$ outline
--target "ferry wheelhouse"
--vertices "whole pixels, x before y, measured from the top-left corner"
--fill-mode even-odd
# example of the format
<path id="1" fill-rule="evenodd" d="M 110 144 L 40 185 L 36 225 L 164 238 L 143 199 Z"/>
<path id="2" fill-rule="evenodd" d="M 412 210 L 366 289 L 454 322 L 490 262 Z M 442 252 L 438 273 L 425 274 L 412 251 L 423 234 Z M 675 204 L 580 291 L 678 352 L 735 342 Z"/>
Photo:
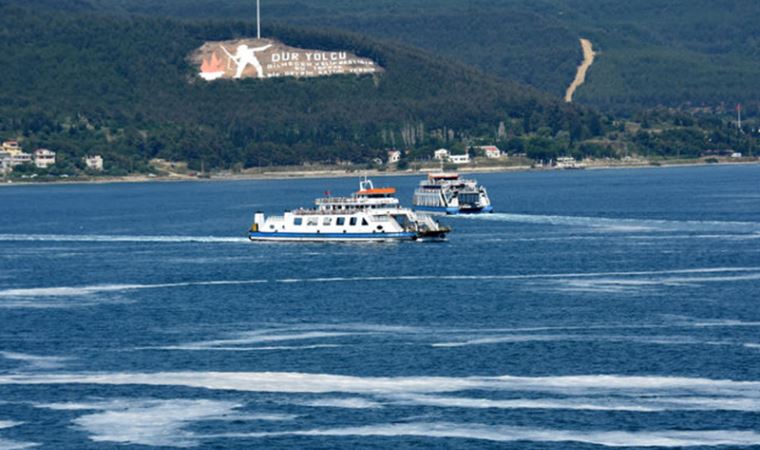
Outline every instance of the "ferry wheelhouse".
<path id="1" fill-rule="evenodd" d="M 420 182 L 419 186 L 414 192 L 413 203 L 415 210 L 446 214 L 459 214 L 488 213 L 493 211 L 486 188 L 478 184 L 476 180 L 468 179 L 462 179 L 457 173 L 434 173 L 428 175 L 427 179 Z"/>
<path id="2" fill-rule="evenodd" d="M 254 222 L 249 232 L 249 238 L 253 241 L 381 241 L 404 240 L 443 240 L 450 229 L 441 225 L 431 217 L 400 206 L 394 188 L 375 188 L 370 180 L 361 180 L 359 191 L 348 197 L 329 197 L 317 199 L 314 208 L 304 208 L 286 212 L 282 215 L 265 217 L 263 212 L 255 212 Z"/>

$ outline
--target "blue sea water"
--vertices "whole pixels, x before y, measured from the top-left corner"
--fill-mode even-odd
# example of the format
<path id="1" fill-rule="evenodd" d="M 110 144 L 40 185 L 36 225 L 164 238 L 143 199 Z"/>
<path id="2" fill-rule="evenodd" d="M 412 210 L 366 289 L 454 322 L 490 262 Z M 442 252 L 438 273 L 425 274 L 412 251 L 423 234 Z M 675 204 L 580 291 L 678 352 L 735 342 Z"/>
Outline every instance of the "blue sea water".
<path id="1" fill-rule="evenodd" d="M 273 213 L 307 204 L 324 192 L 347 193 L 358 187 L 356 178 L 0 187 L 0 449 L 212 448 L 217 449 L 441 449 L 588 449 L 610 447 L 760 448 L 760 166 L 711 167 L 496 174 L 476 176 L 487 186 L 497 212 L 492 215 L 442 218 L 455 229 L 446 243 L 320 244 L 253 244 L 244 238 L 255 209 Z M 383 177 L 375 185 L 395 185 L 407 205 L 419 177 Z"/>

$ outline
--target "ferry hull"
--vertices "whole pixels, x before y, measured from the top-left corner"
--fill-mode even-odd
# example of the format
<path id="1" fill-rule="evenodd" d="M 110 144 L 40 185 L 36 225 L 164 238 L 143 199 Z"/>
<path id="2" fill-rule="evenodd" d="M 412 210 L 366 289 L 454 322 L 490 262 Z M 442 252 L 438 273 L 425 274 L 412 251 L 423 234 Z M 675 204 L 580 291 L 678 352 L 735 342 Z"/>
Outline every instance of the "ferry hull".
<path id="1" fill-rule="evenodd" d="M 409 232 L 395 233 L 303 233 L 281 232 L 255 232 L 253 231 L 248 233 L 250 241 L 270 241 L 317 242 L 371 242 L 394 241 L 411 241 L 419 239 L 418 233 Z"/>

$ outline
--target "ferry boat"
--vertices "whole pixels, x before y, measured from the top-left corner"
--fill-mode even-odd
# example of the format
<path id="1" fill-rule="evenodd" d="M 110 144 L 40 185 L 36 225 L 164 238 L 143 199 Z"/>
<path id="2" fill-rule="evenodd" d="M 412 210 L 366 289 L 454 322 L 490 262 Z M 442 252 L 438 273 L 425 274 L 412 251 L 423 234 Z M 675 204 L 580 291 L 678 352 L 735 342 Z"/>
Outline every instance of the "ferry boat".
<path id="1" fill-rule="evenodd" d="M 416 210 L 444 214 L 456 214 L 489 213 L 493 211 L 486 188 L 478 184 L 476 180 L 460 178 L 457 173 L 431 173 L 426 180 L 421 181 L 414 194 L 413 205 Z"/>
<path id="2" fill-rule="evenodd" d="M 580 170 L 585 169 L 585 165 L 579 162 L 573 157 L 557 157 L 556 162 L 556 166 L 558 169 L 575 170 Z"/>
<path id="3" fill-rule="evenodd" d="M 266 217 L 261 211 L 254 214 L 254 222 L 249 232 L 249 239 L 253 241 L 346 241 L 443 240 L 450 229 L 441 225 L 431 217 L 401 206 L 398 199 L 393 195 L 397 192 L 394 188 L 375 188 L 370 180 L 365 179 L 360 182 L 360 190 L 349 197 L 329 197 L 316 199 L 314 208 L 303 208 L 292 211 L 286 211 L 284 215 Z"/>

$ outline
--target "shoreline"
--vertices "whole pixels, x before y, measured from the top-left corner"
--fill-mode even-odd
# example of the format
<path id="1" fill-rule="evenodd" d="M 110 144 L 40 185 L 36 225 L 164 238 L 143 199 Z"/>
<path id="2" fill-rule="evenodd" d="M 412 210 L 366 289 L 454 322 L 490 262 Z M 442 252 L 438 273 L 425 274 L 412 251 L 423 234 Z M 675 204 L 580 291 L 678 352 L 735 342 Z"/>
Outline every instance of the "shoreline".
<path id="1" fill-rule="evenodd" d="M 87 185 L 133 183 L 208 182 L 227 181 L 272 180 L 331 178 L 348 178 L 366 176 L 375 178 L 379 177 L 400 176 L 423 176 L 440 169 L 434 168 L 425 169 L 400 171 L 392 170 L 355 170 L 351 171 L 336 169 L 310 170 L 283 170 L 265 171 L 254 173 L 231 174 L 227 173 L 213 174 L 208 178 L 203 178 L 195 176 L 182 176 L 150 177 L 146 175 L 131 175 L 119 177 L 108 177 L 85 179 L 41 181 L 26 180 L 0 181 L 0 187 L 60 185 Z M 760 157 L 752 160 L 736 161 L 722 161 L 718 163 L 709 163 L 701 160 L 664 162 L 655 164 L 651 162 L 636 164 L 610 164 L 588 165 L 580 169 L 560 169 L 553 167 L 534 167 L 525 165 L 515 166 L 496 166 L 460 167 L 455 171 L 462 174 L 475 173 L 513 173 L 536 172 L 561 172 L 570 171 L 575 172 L 605 170 L 650 169 L 685 167 L 756 165 L 760 164 Z"/>

